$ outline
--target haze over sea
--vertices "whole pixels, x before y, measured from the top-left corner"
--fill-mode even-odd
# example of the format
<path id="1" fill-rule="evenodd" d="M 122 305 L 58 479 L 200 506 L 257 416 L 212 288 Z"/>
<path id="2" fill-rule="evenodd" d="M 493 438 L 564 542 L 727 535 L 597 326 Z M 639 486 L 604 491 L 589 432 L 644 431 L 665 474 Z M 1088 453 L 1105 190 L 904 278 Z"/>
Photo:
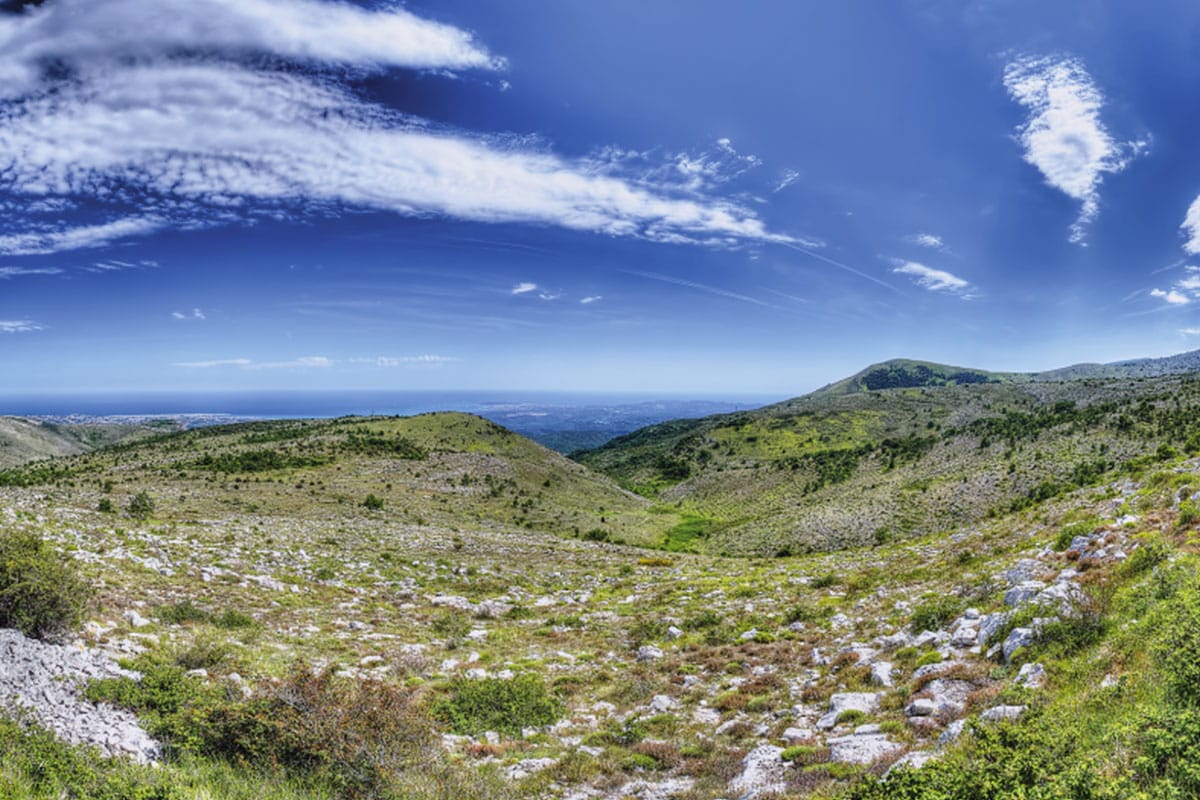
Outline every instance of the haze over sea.
<path id="1" fill-rule="evenodd" d="M 242 420 L 290 418 L 323 418 L 353 415 L 409 415 L 435 411 L 458 411 L 476 414 L 536 440 L 544 445 L 565 451 L 602 444 L 609 439 L 660 421 L 754 408 L 783 398 L 762 396 L 720 395 L 705 396 L 529 391 L 399 391 L 395 390 L 323 391 L 224 391 L 202 392 L 24 394 L 0 396 L 0 414 L 66 420 L 124 417 L 185 417 L 190 426 Z"/>

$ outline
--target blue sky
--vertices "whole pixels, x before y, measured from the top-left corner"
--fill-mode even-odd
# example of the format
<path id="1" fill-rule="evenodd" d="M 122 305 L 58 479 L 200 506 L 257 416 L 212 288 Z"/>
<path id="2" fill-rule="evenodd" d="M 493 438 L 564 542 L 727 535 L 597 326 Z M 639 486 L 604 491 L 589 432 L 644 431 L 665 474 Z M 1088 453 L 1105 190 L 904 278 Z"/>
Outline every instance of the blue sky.
<path id="1" fill-rule="evenodd" d="M 1200 8 L 1193 3 L 877 2 L 479 2 L 337 3 L 326 0 L 52 0 L 0 17 L 0 358 L 8 392 L 252 389 L 543 389 L 796 395 L 882 359 L 903 356 L 998 369 L 1030 370 L 1200 348 L 1200 106 Z"/>

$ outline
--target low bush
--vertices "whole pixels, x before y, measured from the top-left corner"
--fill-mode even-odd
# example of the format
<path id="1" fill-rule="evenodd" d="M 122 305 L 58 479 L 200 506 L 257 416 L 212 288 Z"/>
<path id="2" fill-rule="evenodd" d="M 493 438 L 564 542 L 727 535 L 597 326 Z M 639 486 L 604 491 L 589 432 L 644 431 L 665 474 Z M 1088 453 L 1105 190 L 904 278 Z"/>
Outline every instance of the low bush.
<path id="1" fill-rule="evenodd" d="M 57 553 L 37 534 L 25 532 L 0 532 L 0 627 L 17 628 L 25 634 L 37 638 L 54 638 L 76 629 L 82 621 L 91 589 L 71 564 Z"/>
<path id="2" fill-rule="evenodd" d="M 947 595 L 943 595 L 926 599 L 914 608 L 910 617 L 910 628 L 915 634 L 927 630 L 934 631 L 938 630 L 955 617 L 961 609 L 961 603 L 957 598 Z"/>
<path id="3" fill-rule="evenodd" d="M 434 714 L 459 734 L 477 735 L 490 730 L 516 737 L 527 727 L 539 727 L 556 723 L 564 710 L 561 701 L 550 693 L 540 677 L 526 674 L 511 679 L 489 678 L 476 680 L 456 679 L 451 685 L 447 696 L 434 705 Z"/>

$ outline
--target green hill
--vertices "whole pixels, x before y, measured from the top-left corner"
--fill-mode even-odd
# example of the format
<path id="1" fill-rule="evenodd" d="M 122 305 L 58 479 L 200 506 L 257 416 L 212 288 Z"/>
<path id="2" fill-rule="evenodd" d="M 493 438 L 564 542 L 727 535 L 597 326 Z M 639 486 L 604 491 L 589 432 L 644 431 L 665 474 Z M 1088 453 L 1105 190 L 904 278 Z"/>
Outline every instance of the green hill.
<path id="1" fill-rule="evenodd" d="M 1116 474 L 1157 453 L 1200 449 L 1200 382 L 1184 374 L 1147 378 L 1086 378 L 1058 381 L 899 361 L 879 365 L 810 395 L 752 411 L 651 426 L 574 457 L 633 490 L 690 517 L 699 531 L 693 545 L 717 553 L 772 555 L 876 543 L 897 536 L 934 532 L 973 522 Z"/>
<path id="2" fill-rule="evenodd" d="M 106 499 L 118 511 L 143 487 L 153 486 L 159 516 L 188 521 L 243 513 L 309 519 L 338 518 L 350 512 L 398 523 L 451 529 L 495 525 L 566 536 L 620 539 L 650 545 L 678 519 L 673 514 L 648 514 L 649 502 L 561 455 L 482 418 L 460 413 L 436 413 L 404 418 L 353 418 L 252 422 L 173 432 L 65 458 L 34 462 L 0 473 L 0 485 L 52 488 L 59 502 L 93 509 Z"/>
<path id="3" fill-rule="evenodd" d="M 33 460 L 88 452 L 132 437 L 145 436 L 162 431 L 164 426 L 175 427 L 174 423 L 144 424 L 61 424 L 31 420 L 17 417 L 0 417 L 0 468 L 12 467 Z"/>

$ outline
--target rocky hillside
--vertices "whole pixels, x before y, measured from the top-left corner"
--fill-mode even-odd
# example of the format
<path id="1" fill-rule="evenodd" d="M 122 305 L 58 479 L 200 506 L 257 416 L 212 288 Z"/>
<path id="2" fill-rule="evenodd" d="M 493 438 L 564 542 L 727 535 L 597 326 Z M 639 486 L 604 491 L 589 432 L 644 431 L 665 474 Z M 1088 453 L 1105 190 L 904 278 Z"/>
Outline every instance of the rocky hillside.
<path id="1" fill-rule="evenodd" d="M 774 555 L 886 542 L 894 538 L 949 529 L 1017 509 L 1075 488 L 1097 484 L 1152 460 L 1182 452 L 1200 452 L 1200 381 L 1189 375 L 1131 379 L 1017 380 L 1012 376 L 954 377 L 958 372 L 933 375 L 934 384 L 865 390 L 853 388 L 874 373 L 869 371 L 843 385 L 758 410 L 656 425 L 617 439 L 598 449 L 575 454 L 576 459 L 690 519 L 694 534 L 687 546 L 716 553 Z"/>
<path id="2" fill-rule="evenodd" d="M 442 475 L 428 459 L 373 460 L 342 450 L 351 432 L 374 430 L 425 449 L 439 440 L 449 456 L 485 448 L 494 457 L 528 446 L 471 418 L 451 416 L 399 421 L 347 420 L 321 428 L 325 449 L 295 431 L 322 422 L 241 428 L 68 460 L 56 484 L 0 488 L 3 530 L 43 535 L 71 559 L 98 590 L 77 644 L 128 659 L 143 681 L 119 675 L 89 686 L 85 697 L 133 710 L 166 750 L 154 771 L 87 760 L 28 733 L 0 736 L 4 779 L 38 797 L 79 796 L 78 784 L 128 787 L 122 796 L 245 798 L 271 796 L 302 800 L 342 795 L 347 780 L 379 797 L 679 799 L 801 797 L 901 798 L 1189 796 L 1193 673 L 1200 650 L 1196 542 L 1200 534 L 1200 460 L 1172 456 L 972 525 L 861 549 L 766 560 L 655 552 L 492 524 L 459 527 L 392 516 L 356 504 L 314 499 L 305 514 L 270 498 L 320 468 L 352 498 L 379 487 L 369 464 L 392 463 L 393 488 L 408 469 Z M 266 436 L 309 443 L 280 455 L 333 462 L 287 470 L 213 475 L 195 464 L 243 453 L 255 459 Z M 149 491 L 159 510 L 145 517 L 118 511 L 134 488 Z M 392 708 L 390 727 L 364 728 L 355 721 L 376 707 Z M 376 756 L 359 763 L 345 742 L 366 742 Z M 103 497 L 119 498 L 117 514 L 96 510 Z M 259 507 L 226 507 L 239 492 Z M 109 494 L 94 484 L 105 475 L 116 483 Z M 37 767 L 70 759 L 71 771 Z"/>
<path id="3" fill-rule="evenodd" d="M 33 460 L 88 452 L 124 440 L 163 432 L 177 427 L 174 423 L 166 422 L 155 424 L 60 424 L 31 420 L 18 417 L 0 417 L 0 469 L 16 466 Z"/>
<path id="4" fill-rule="evenodd" d="M 256 514 L 315 521 L 360 516 L 392 524 L 443 529 L 492 527 L 509 530 L 529 530 L 552 535 L 654 544 L 681 518 L 672 512 L 650 513 L 650 502 L 559 454 L 482 418 L 456 412 L 400 418 L 351 418 L 240 423 L 167 433 L 75 456 L 34 463 L 0 472 L 0 485 L 38 487 L 67 505 L 121 511 L 142 490 L 151 487 L 160 518 L 187 521 Z"/>

